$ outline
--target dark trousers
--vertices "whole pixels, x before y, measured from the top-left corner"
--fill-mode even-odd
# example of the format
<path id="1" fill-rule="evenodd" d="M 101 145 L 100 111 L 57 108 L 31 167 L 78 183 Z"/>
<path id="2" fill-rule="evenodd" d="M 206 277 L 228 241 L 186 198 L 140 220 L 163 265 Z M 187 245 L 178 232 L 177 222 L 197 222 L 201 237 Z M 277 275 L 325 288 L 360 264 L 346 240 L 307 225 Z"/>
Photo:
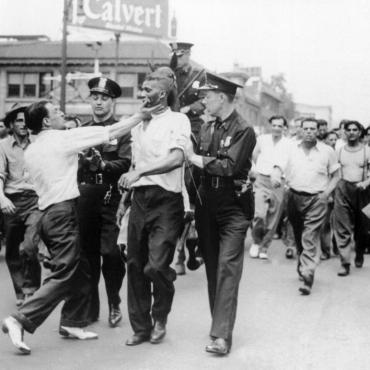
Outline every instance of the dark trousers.
<path id="1" fill-rule="evenodd" d="M 182 230 L 184 212 L 182 194 L 167 191 L 158 186 L 142 186 L 134 190 L 128 227 L 127 269 L 128 273 L 128 310 L 131 325 L 135 333 L 146 335 L 150 333 L 152 326 L 152 320 L 165 321 L 171 309 L 175 290 L 173 282 L 176 278 L 176 273 L 170 266 L 174 255 L 176 243 Z M 152 291 L 153 293 L 153 305 L 152 302 Z"/>
<path id="2" fill-rule="evenodd" d="M 350 264 L 350 257 L 353 241 L 355 244 L 356 258 L 363 258 L 364 251 L 368 244 L 369 238 L 368 233 L 370 222 L 361 210 L 369 201 L 369 197 L 368 190 L 361 190 L 357 188 L 355 183 L 351 183 L 344 180 L 340 180 L 337 185 L 335 192 L 334 209 L 334 233 L 341 258 L 341 264 Z"/>
<path id="3" fill-rule="evenodd" d="M 22 299 L 27 294 L 32 294 L 40 287 L 41 281 L 41 268 L 38 259 L 38 248 L 39 236 L 37 228 L 39 219 L 41 215 L 38 209 L 37 204 L 38 198 L 35 192 L 31 191 L 23 191 L 25 192 L 14 194 L 8 194 L 6 195 L 13 203 L 16 209 L 14 214 L 4 215 L 6 243 L 6 250 L 5 257 L 17 298 Z"/>
<path id="4" fill-rule="evenodd" d="M 205 189 L 202 185 L 199 190 L 202 201 L 202 206 L 197 199 L 195 214 L 196 226 L 199 239 L 199 245 L 205 263 L 208 286 L 209 303 L 212 316 L 212 325 L 210 333 L 211 337 L 219 337 L 229 340 L 231 346 L 232 333 L 236 316 L 239 283 L 241 278 L 243 268 L 244 244 L 248 223 L 245 216 L 237 202 L 233 189 L 221 189 L 217 190 Z"/>
<path id="5" fill-rule="evenodd" d="M 298 259 L 298 273 L 308 282 L 312 284 L 316 267 L 318 263 L 318 252 L 320 248 L 320 233 L 327 210 L 327 202 L 320 200 L 318 195 L 314 195 L 310 196 L 297 194 L 289 190 L 288 201 L 288 216 L 292 226 L 297 247 Z"/>
<path id="6" fill-rule="evenodd" d="M 81 247 L 85 252 L 91 268 L 92 300 L 90 318 L 92 322 L 98 320 L 100 308 L 99 292 L 98 288 L 101 272 L 104 277 L 109 306 L 113 305 L 118 306 L 121 301 L 119 294 L 125 274 L 125 264 L 119 248 L 117 244 L 119 229 L 116 224 L 116 214 L 121 195 L 116 191 L 112 191 L 110 200 L 105 205 L 104 198 L 109 188 L 107 184 L 95 185 L 85 184 L 80 186 L 80 196 L 78 200 L 78 211 L 81 242 Z"/>
<path id="7" fill-rule="evenodd" d="M 88 316 L 90 297 L 90 272 L 88 262 L 81 252 L 79 242 L 79 236 L 75 200 L 71 200 L 52 205 L 44 211 L 40 220 L 40 235 L 50 254 L 53 268 L 51 272 L 45 279 L 42 286 L 20 307 L 18 312 L 12 316 L 19 320 L 26 331 L 33 333 L 44 321 L 61 301 L 66 300 L 62 308 L 60 325 L 66 326 L 81 327 L 89 325 Z"/>

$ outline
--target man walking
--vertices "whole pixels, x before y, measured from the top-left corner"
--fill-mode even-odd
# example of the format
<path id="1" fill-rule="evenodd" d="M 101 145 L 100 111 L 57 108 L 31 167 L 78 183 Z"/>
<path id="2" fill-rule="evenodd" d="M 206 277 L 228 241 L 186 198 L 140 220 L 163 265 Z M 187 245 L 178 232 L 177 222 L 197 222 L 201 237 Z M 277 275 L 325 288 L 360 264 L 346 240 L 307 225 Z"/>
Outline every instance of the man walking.
<path id="1" fill-rule="evenodd" d="M 41 286 L 41 268 L 38 259 L 38 245 L 39 239 L 37 225 L 40 215 L 37 205 L 38 199 L 24 163 L 24 152 L 30 144 L 29 134 L 25 122 L 24 112 L 27 107 L 16 104 L 7 114 L 4 120 L 6 127 L 11 130 L 12 134 L 0 141 L 0 204 L 4 217 L 6 244 L 5 258 L 12 280 L 16 295 L 16 303 L 19 307 L 26 298 L 30 296 Z"/>
<path id="2" fill-rule="evenodd" d="M 287 126 L 287 120 L 282 116 L 272 116 L 269 120 L 271 127 L 271 134 L 260 135 L 257 139 L 257 144 L 254 150 L 253 157 L 256 167 L 256 180 L 254 185 L 255 193 L 255 214 L 252 232 L 253 243 L 248 254 L 253 258 L 268 259 L 267 252 L 272 240 L 281 216 L 284 197 L 284 185 L 280 187 L 273 187 L 271 183 L 271 175 L 275 158 L 284 156 L 289 149 L 290 140 L 283 135 L 284 130 Z"/>
<path id="3" fill-rule="evenodd" d="M 149 340 L 153 344 L 161 342 L 165 336 L 167 319 L 171 309 L 175 291 L 174 284 L 176 273 L 170 266 L 173 259 L 177 240 L 180 236 L 183 226 L 184 208 L 182 195 L 184 151 L 190 139 L 190 123 L 185 114 L 171 111 L 168 106 L 168 95 L 173 88 L 176 78 L 170 68 L 162 67 L 150 74 L 143 83 L 143 95 L 146 106 L 158 105 L 163 109 L 149 121 L 142 121 L 132 132 L 133 170 L 121 176 L 119 183 L 122 188 L 133 188 L 133 193 L 128 228 L 127 270 L 128 276 L 128 308 L 130 321 L 134 335 L 126 341 L 126 345 L 133 346 Z"/>
<path id="4" fill-rule="evenodd" d="M 25 154 L 25 162 L 39 199 L 38 206 L 42 213 L 39 224 L 41 237 L 50 254 L 52 268 L 43 285 L 28 299 L 23 304 L 17 312 L 3 320 L 3 331 L 9 335 L 13 345 L 23 353 L 29 354 L 31 350 L 23 341 L 23 330 L 33 333 L 45 320 L 61 301 L 65 301 L 62 309 L 59 333 L 63 336 L 79 339 L 90 339 L 97 338 L 96 333 L 86 332 L 81 328 L 90 324 L 89 315 L 90 293 L 91 289 L 89 264 L 80 249 L 78 225 L 76 211 L 76 200 L 79 195 L 77 182 L 78 154 L 81 150 L 110 141 L 125 134 L 144 118 L 139 114 L 107 127 L 99 127 L 77 128 L 73 130 L 65 130 L 63 114 L 57 107 L 47 101 L 41 101 L 31 105 L 26 111 L 26 125 L 37 136 L 34 143 L 30 145 Z"/>
<path id="5" fill-rule="evenodd" d="M 318 251 L 320 247 L 320 232 L 327 210 L 328 198 L 335 187 L 338 180 L 338 170 L 339 166 L 334 150 L 327 145 L 317 140 L 318 124 L 314 118 L 307 118 L 302 121 L 303 138 L 301 142 L 291 146 L 287 157 L 280 160 L 280 168 L 275 166 L 271 180 L 274 186 L 281 186 L 281 169 L 284 169 L 289 188 L 288 201 L 288 216 L 293 228 L 298 254 L 298 273 L 304 284 L 298 290 L 304 295 L 309 295 L 313 284 L 315 271 L 318 261 Z"/>
<path id="6" fill-rule="evenodd" d="M 236 316 L 239 283 L 242 275 L 244 252 L 244 240 L 248 225 L 248 221 L 241 205 L 237 200 L 246 186 L 246 182 L 251 163 L 252 153 L 256 143 L 255 133 L 235 110 L 233 102 L 237 89 L 239 85 L 211 73 L 207 73 L 207 83 L 200 89 L 206 92 L 204 103 L 209 114 L 217 118 L 215 122 L 203 125 L 196 155 L 190 145 L 188 149 L 188 157 L 191 163 L 201 169 L 201 185 L 199 189 L 201 201 L 197 200 L 195 212 L 196 227 L 199 235 L 199 244 L 205 264 L 208 284 L 208 292 L 212 321 L 210 335 L 212 339 L 211 343 L 206 347 L 206 351 L 225 356 L 230 350 L 232 343 L 232 334 Z"/>
<path id="7" fill-rule="evenodd" d="M 92 303 L 89 318 L 92 323 L 99 319 L 100 304 L 98 288 L 101 270 L 105 281 L 106 292 L 108 297 L 109 313 L 108 322 L 111 327 L 115 327 L 122 318 L 120 307 L 121 298 L 119 294 L 125 273 L 125 264 L 117 243 L 119 229 L 116 223 L 116 212 L 121 198 L 117 188 L 117 182 L 121 174 L 127 172 L 131 164 L 130 132 L 122 137 L 100 145 L 86 151 L 81 159 L 78 175 L 80 184 L 79 189 L 81 194 L 78 203 L 78 210 L 81 239 L 81 247 L 85 252 L 91 267 L 92 280 Z M 93 116 L 91 120 L 83 125 L 83 127 L 107 127 L 117 122 L 113 114 L 115 99 L 121 95 L 121 89 L 117 83 L 107 78 L 97 77 L 88 81 Z"/>
<path id="8" fill-rule="evenodd" d="M 338 272 L 338 276 L 347 276 L 350 272 L 350 258 L 352 246 L 354 240 L 356 253 L 355 260 L 355 266 L 359 268 L 363 267 L 364 257 L 364 251 L 368 244 L 369 219 L 362 213 L 361 209 L 369 203 L 369 198 L 367 190 L 370 184 L 370 180 L 368 172 L 370 160 L 370 152 L 369 147 L 365 146 L 360 140 L 363 133 L 363 127 L 358 121 L 348 121 L 344 123 L 344 131 L 346 138 L 346 144 L 338 150 L 338 157 L 340 165 L 340 179 L 335 191 L 334 206 L 334 233 L 341 259 L 341 267 Z"/>

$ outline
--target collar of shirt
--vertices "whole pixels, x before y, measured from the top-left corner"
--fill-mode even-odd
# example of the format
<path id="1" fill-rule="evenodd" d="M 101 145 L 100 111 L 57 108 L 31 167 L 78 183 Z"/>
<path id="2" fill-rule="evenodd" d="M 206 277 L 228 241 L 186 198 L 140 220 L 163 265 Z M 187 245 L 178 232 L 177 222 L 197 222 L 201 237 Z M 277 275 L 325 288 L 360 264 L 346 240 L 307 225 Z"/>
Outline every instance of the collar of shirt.
<path id="1" fill-rule="evenodd" d="M 30 142 L 30 137 L 28 136 L 26 141 L 26 145 L 24 147 L 18 143 L 14 136 L 15 135 L 11 135 L 10 143 L 12 147 L 17 146 L 18 146 L 23 149 L 26 149 L 28 145 L 29 145 L 31 141 Z"/>
<path id="2" fill-rule="evenodd" d="M 225 131 L 227 131 L 237 115 L 237 113 L 235 109 L 232 112 L 226 119 L 222 120 L 218 117 L 217 117 L 215 122 L 215 126 L 217 129 L 221 127 L 223 127 Z"/>
<path id="3" fill-rule="evenodd" d="M 163 117 L 172 111 L 170 109 L 168 106 L 167 109 L 166 109 L 162 112 L 157 114 L 153 114 L 152 117 L 151 121 L 153 121 L 159 119 Z"/>
<path id="4" fill-rule="evenodd" d="M 310 150 L 315 150 L 319 152 L 323 152 L 321 151 L 325 150 L 325 146 L 327 146 L 327 144 L 325 144 L 319 141 L 316 141 L 316 143 L 312 148 L 311 146 Z M 301 141 L 299 142 L 297 142 L 297 147 L 302 148 L 303 151 L 303 142 Z"/>

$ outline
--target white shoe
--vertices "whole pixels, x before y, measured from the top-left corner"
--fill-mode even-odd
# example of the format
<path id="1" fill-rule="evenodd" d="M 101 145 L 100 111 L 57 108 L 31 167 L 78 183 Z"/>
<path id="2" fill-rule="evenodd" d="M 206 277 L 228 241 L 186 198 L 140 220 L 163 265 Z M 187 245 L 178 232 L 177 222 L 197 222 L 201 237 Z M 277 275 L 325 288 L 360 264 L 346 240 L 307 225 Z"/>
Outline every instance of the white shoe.
<path id="1" fill-rule="evenodd" d="M 266 252 L 260 252 L 258 257 L 260 258 L 258 259 L 267 260 L 268 258 L 268 256 Z"/>
<path id="2" fill-rule="evenodd" d="M 258 244 L 252 244 L 249 250 L 249 254 L 251 258 L 258 258 L 259 254 L 259 248 L 260 248 Z"/>
<path id="3" fill-rule="evenodd" d="M 77 327 L 72 327 L 60 326 L 59 333 L 59 334 L 63 336 L 63 337 L 76 339 L 83 340 L 97 339 L 99 335 L 93 332 L 86 331 L 81 328 Z"/>
<path id="4" fill-rule="evenodd" d="M 14 346 L 18 349 L 24 354 L 29 354 L 31 353 L 31 349 L 23 342 L 23 330 L 22 326 L 20 322 L 14 318 L 10 316 L 3 320 L 2 329 L 5 334 L 8 334 Z"/>

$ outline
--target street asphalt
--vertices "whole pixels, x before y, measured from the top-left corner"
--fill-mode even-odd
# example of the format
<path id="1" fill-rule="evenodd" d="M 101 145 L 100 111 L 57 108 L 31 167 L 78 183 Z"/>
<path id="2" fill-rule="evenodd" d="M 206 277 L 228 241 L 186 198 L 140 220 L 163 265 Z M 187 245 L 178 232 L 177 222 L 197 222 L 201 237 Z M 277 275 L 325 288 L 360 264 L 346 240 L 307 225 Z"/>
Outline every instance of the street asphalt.
<path id="1" fill-rule="evenodd" d="M 26 334 L 25 341 L 33 349 L 30 356 L 17 354 L 8 337 L 0 332 L 0 370 L 20 370 L 24 369 L 51 370 L 104 370 L 108 369 L 133 370 L 186 370 L 190 369 L 263 370 L 307 370 L 350 370 L 370 370 L 370 258 L 366 256 L 364 267 L 360 270 L 353 267 L 348 277 L 337 277 L 336 273 L 339 267 L 339 258 L 333 258 L 319 264 L 311 296 L 301 296 L 298 291 L 299 283 L 296 272 L 296 260 L 285 260 L 283 244 L 275 240 L 270 248 L 268 261 L 253 259 L 246 252 L 243 276 L 239 291 L 239 303 L 231 353 L 225 357 L 219 357 L 206 353 L 204 349 L 209 340 L 210 319 L 204 267 L 195 272 L 189 272 L 177 279 L 175 301 L 167 324 L 167 335 L 163 343 L 155 345 L 148 343 L 135 347 L 128 347 L 124 344 L 131 331 L 126 310 L 126 279 L 122 293 L 122 307 L 124 318 L 120 326 L 113 329 L 108 327 L 107 318 L 108 312 L 104 287 L 101 283 L 102 312 L 100 320 L 89 328 L 99 334 L 99 340 L 85 341 L 62 339 L 58 333 L 59 306 L 34 335 Z M 4 257 L 4 249 L 0 254 L 0 317 L 4 317 L 15 310 L 15 299 Z M 246 251 L 250 248 L 247 241 Z"/>

